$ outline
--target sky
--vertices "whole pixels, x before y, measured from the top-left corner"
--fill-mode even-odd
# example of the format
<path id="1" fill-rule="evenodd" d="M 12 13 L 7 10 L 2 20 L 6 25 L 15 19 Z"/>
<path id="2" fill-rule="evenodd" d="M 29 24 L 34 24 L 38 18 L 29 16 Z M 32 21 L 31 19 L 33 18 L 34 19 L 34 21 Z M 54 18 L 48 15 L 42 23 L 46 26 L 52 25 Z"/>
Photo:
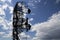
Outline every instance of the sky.
<path id="1" fill-rule="evenodd" d="M 32 27 L 30 28 L 32 29 L 27 32 L 23 32 L 20 34 L 19 35 L 21 39 L 22 40 L 27 40 L 25 39 L 23 39 L 27 37 L 27 39 L 28 40 L 60 40 L 60 0 L 0 0 L 0 40 L 12 40 L 12 23 L 13 19 L 12 21 L 13 17 L 13 9 L 17 1 L 23 1 L 27 4 L 25 5 L 29 5 L 28 6 L 31 10 L 31 14 L 28 14 L 27 16 L 29 19 L 29 21 Z"/>

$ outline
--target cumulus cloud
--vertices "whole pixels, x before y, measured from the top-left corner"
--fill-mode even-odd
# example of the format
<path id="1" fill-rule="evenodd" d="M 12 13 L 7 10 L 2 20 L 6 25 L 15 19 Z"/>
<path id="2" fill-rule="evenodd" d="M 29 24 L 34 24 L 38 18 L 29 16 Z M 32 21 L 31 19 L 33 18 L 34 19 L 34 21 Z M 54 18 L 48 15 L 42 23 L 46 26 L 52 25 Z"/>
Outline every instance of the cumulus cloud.
<path id="1" fill-rule="evenodd" d="M 0 0 L 0 2 L 6 2 L 6 1 L 11 3 L 12 0 Z"/>
<path id="2" fill-rule="evenodd" d="M 9 9 L 11 14 L 13 11 L 13 6 L 12 6 L 7 3 L 2 3 L 2 5 L 0 5 L 0 15 L 2 15 L 6 16 L 5 13 L 6 15 L 5 11 L 8 7 L 8 11 Z"/>
<path id="3" fill-rule="evenodd" d="M 0 28 L 1 30 L 0 30 L 0 36 L 3 35 L 3 37 L 9 37 L 12 35 L 11 33 L 12 32 L 12 18 L 10 18 L 10 20 L 5 19 L 8 17 L 6 17 L 6 9 L 8 9 L 10 12 L 9 14 L 12 13 L 13 7 L 9 3 L 11 3 L 11 0 L 0 0 L 1 3 L 1 5 L 0 5 L 0 25 L 2 25 L 2 26 L 0 26 Z M 4 32 L 1 32 L 2 30 L 4 30 Z M 5 33 L 7 32 L 8 34 Z M 8 2 L 10 2 L 8 3 Z M 10 20 L 11 20 L 11 21 Z M 3 35 L 4 34 L 4 35 Z"/>
<path id="4" fill-rule="evenodd" d="M 12 18 L 10 18 L 10 20 L 8 20 L 6 19 L 7 17 L 6 17 L 6 11 L 5 11 L 7 9 L 10 10 L 10 13 L 12 13 L 13 10 L 13 7 L 7 3 L 7 2 L 11 3 L 12 0 L 0 0 L 0 2 L 2 2 L 2 5 L 0 5 L 0 25 L 4 26 L 2 28 L 3 30 L 7 30 L 7 29 L 11 28 L 10 25 L 12 26 Z M 6 2 L 6 1 L 8 1 Z M 3 15 L 3 16 L 2 15 Z M 10 20 L 11 20 L 11 21 Z"/>
<path id="5" fill-rule="evenodd" d="M 58 40 L 60 39 L 60 11 L 54 14 L 50 17 L 49 18 L 46 22 L 44 22 L 36 24 L 33 26 L 31 31 L 36 31 L 35 37 L 31 40 L 55 40 L 53 39 Z"/>

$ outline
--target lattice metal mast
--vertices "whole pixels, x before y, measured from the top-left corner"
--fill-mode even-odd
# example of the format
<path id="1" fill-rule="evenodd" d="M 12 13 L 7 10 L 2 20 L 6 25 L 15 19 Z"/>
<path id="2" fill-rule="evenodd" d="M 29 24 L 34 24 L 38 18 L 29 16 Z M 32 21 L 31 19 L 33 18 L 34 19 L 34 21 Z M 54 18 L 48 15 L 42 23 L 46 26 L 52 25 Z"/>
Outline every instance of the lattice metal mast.
<path id="1" fill-rule="evenodd" d="M 18 34 L 22 32 L 23 32 L 24 29 L 26 29 L 26 31 L 30 30 L 31 26 L 32 25 L 28 24 L 28 18 L 24 18 L 24 14 L 28 12 L 28 14 L 32 11 L 22 3 L 24 2 L 17 2 L 14 8 L 13 13 L 13 40 L 19 40 L 19 38 Z"/>

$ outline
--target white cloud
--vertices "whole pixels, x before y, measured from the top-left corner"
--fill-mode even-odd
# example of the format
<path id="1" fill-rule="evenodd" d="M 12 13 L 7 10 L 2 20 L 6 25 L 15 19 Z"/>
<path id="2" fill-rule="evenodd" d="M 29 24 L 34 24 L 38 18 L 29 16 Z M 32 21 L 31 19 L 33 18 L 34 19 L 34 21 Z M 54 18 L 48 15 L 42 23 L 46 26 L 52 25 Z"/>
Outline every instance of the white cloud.
<path id="1" fill-rule="evenodd" d="M 5 30 L 6 30 L 10 29 L 8 23 L 8 21 L 4 19 L 3 18 L 3 22 L 0 24 L 3 25 L 2 29 Z"/>
<path id="2" fill-rule="evenodd" d="M 3 3 L 0 7 L 0 15 L 2 15 L 7 16 L 5 15 L 5 11 L 8 7 L 9 9 L 11 14 L 12 12 L 13 14 L 13 7 L 6 3 Z"/>
<path id="3" fill-rule="evenodd" d="M 27 35 L 23 32 L 19 34 L 20 39 L 22 40 L 26 40 L 26 38 L 29 39 L 30 37 L 30 35 Z"/>
<path id="4" fill-rule="evenodd" d="M 2 5 L 2 9 L 6 9 L 9 5 L 6 3 Z"/>
<path id="5" fill-rule="evenodd" d="M 33 18 L 30 18 L 29 21 L 33 21 Z"/>
<path id="6" fill-rule="evenodd" d="M 17 36 L 19 36 L 19 39 L 24 40 L 27 38 L 28 40 L 30 37 L 30 36 L 25 34 L 23 31 L 22 33 L 21 33 Z M 3 33 L 5 34 L 1 37 L 6 38 L 12 38 L 13 37 L 12 34 L 12 29 L 11 32 L 10 30 L 8 34 Z"/>
<path id="7" fill-rule="evenodd" d="M 8 31 L 10 32 L 7 34 L 5 34 L 1 37 L 8 38 L 12 38 L 12 31 Z"/>
<path id="8" fill-rule="evenodd" d="M 5 14 L 4 10 L 0 7 L 0 15 L 5 15 Z"/>
<path id="9" fill-rule="evenodd" d="M 0 25 L 4 26 L 1 28 L 6 29 L 8 28 L 6 27 L 7 25 L 5 17 L 6 16 L 5 13 L 4 9 L 7 8 L 5 6 L 1 6 L 0 8 Z M 1 17 L 2 14 L 4 16 Z"/>
<path id="10" fill-rule="evenodd" d="M 1 3 L 3 3 L 0 5 L 0 25 L 2 25 L 2 26 L 0 26 L 0 29 L 1 29 L 0 31 L 1 31 L 0 34 L 1 37 L 8 38 L 9 37 L 9 38 L 12 36 L 12 17 L 10 18 L 10 20 L 5 19 L 8 18 L 6 17 L 6 13 L 5 12 L 6 12 L 5 10 L 7 9 L 10 10 L 10 13 L 12 13 L 13 7 L 9 3 L 11 3 L 11 0 L 0 0 Z M 8 34 L 6 34 L 6 31 Z M 3 30 L 4 30 L 4 33 Z M 10 2 L 8 3 L 8 2 Z M 10 20 L 11 20 L 11 21 Z"/>
<path id="11" fill-rule="evenodd" d="M 60 0 L 56 0 L 56 3 L 59 3 L 60 1 Z"/>
<path id="12" fill-rule="evenodd" d="M 11 6 L 9 6 L 10 13 L 13 13 L 13 7 Z"/>
<path id="13" fill-rule="evenodd" d="M 3 18 L 1 16 L 0 19 L 0 24 L 3 22 Z"/>
<path id="14" fill-rule="evenodd" d="M 5 34 L 5 32 L 0 32 L 0 36 L 1 35 Z"/>
<path id="15" fill-rule="evenodd" d="M 0 0 L 0 2 L 5 2 L 7 0 Z"/>
<path id="16" fill-rule="evenodd" d="M 1 26 L 0 27 L 2 27 L 3 31 L 4 30 L 12 29 L 12 20 L 10 23 L 9 21 L 4 18 L 6 17 L 0 17 L 0 25 L 3 25 Z"/>
<path id="17" fill-rule="evenodd" d="M 10 3 L 11 3 L 12 0 L 0 0 L 2 2 L 6 2 L 6 1 Z"/>
<path id="18" fill-rule="evenodd" d="M 55 39 L 56 38 L 60 38 L 59 29 L 60 31 L 60 11 L 56 13 L 49 18 L 50 19 L 45 22 L 41 23 L 40 23 L 33 25 L 31 32 L 32 31 L 36 31 L 36 35 L 35 33 L 36 38 L 35 36 L 32 40 L 40 40 L 40 39 L 44 40 L 42 39 L 46 40 L 43 38 L 48 38 L 49 39 L 50 38 Z"/>
<path id="19" fill-rule="evenodd" d="M 8 20 L 4 18 L 8 18 L 6 17 L 6 13 L 5 13 L 6 11 L 5 11 L 6 9 L 9 8 L 11 14 L 13 10 L 13 7 L 7 3 L 7 2 L 11 2 L 11 0 L 0 0 L 0 2 L 2 2 L 2 5 L 0 5 L 0 14 L 1 16 L 0 16 L 0 25 L 4 26 L 2 28 L 3 30 L 7 30 L 12 28 L 12 17 L 10 18 L 10 20 Z M 10 27 L 11 24 L 11 27 Z M 6 2 L 6 1 L 8 1 Z M 5 2 L 3 3 L 3 2 Z M 2 15 L 4 15 L 2 16 Z M 5 3 L 6 2 L 6 3 Z M 10 20 L 11 20 L 11 21 Z"/>
<path id="20" fill-rule="evenodd" d="M 19 34 L 21 38 L 22 37 L 26 37 L 26 34 L 23 32 Z"/>

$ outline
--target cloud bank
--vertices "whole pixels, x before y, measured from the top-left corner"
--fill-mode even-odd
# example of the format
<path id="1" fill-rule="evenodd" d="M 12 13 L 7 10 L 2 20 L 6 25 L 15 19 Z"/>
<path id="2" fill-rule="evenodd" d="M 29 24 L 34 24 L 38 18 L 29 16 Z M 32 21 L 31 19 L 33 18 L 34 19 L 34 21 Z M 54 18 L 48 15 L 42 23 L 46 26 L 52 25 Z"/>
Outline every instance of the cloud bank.
<path id="1" fill-rule="evenodd" d="M 35 37 L 31 40 L 57 40 L 58 39 L 59 40 L 60 38 L 60 11 L 58 11 L 58 12 L 54 14 L 50 17 L 49 18 L 46 22 L 39 23 L 34 25 L 33 26 L 31 31 L 36 31 Z"/>

